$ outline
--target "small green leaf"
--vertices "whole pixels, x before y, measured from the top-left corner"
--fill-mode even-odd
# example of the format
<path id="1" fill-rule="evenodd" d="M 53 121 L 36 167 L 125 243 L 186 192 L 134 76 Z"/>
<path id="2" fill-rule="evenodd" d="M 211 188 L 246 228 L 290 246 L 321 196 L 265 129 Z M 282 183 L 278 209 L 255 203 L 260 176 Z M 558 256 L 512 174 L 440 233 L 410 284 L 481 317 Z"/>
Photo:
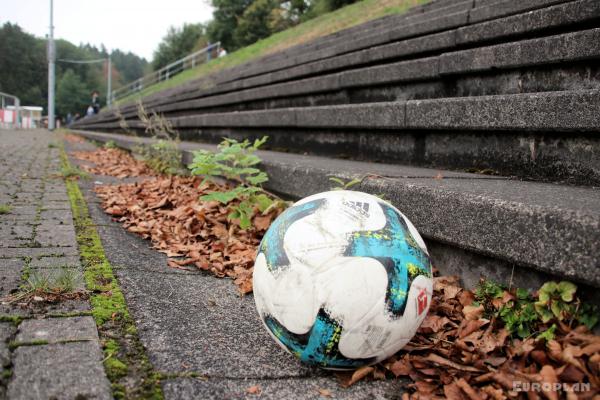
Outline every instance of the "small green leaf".
<path id="1" fill-rule="evenodd" d="M 253 185 L 257 185 L 268 181 L 268 177 L 266 173 L 262 172 L 254 176 L 247 177 L 246 179 L 249 183 Z"/>
<path id="2" fill-rule="evenodd" d="M 558 285 L 557 283 L 553 281 L 548 281 L 550 282 L 547 282 L 540 288 L 539 293 L 539 300 L 544 301 L 546 301 L 550 299 L 554 293 L 556 293 L 558 289 Z"/>
<path id="3" fill-rule="evenodd" d="M 545 323 L 549 322 L 553 317 L 553 314 L 546 307 L 546 305 L 538 302 L 536 303 L 535 304 L 535 309 L 538 314 L 541 318 L 542 322 Z"/>
<path id="4" fill-rule="evenodd" d="M 200 197 L 200 200 L 205 201 L 217 201 L 223 204 L 227 204 L 238 196 L 237 195 L 234 191 L 230 191 L 228 192 L 214 192 Z"/>
<path id="5" fill-rule="evenodd" d="M 529 297 L 529 293 L 527 289 L 518 288 L 516 291 L 516 295 L 518 299 L 523 300 L 527 299 Z"/>
<path id="6" fill-rule="evenodd" d="M 344 189 L 348 189 L 353 186 L 360 183 L 363 180 L 361 179 L 355 178 L 345 184 L 344 185 Z"/>
<path id="7" fill-rule="evenodd" d="M 561 281 L 558 285 L 558 291 L 563 301 L 567 302 L 571 302 L 577 289 L 576 285 L 570 282 L 566 281 Z"/>
<path id="8" fill-rule="evenodd" d="M 554 315 L 559 321 L 563 319 L 562 308 L 561 304 L 558 302 L 552 302 L 551 306 L 550 307 L 551 310 Z"/>
<path id="9" fill-rule="evenodd" d="M 345 185 L 344 181 L 336 177 L 329 177 L 329 180 L 333 182 L 338 184 L 343 187 Z"/>
<path id="10" fill-rule="evenodd" d="M 517 332 L 516 332 L 519 337 L 524 339 L 531 335 L 531 332 L 529 328 L 523 324 L 519 324 L 519 325 L 517 328 Z"/>
<path id="11" fill-rule="evenodd" d="M 598 311 L 597 307 L 588 304 L 584 304 L 579 311 L 576 318 L 579 323 L 583 324 L 590 330 L 592 330 L 599 320 Z"/>
<path id="12" fill-rule="evenodd" d="M 254 196 L 253 200 L 257 205 L 260 212 L 262 213 L 266 210 L 273 204 L 273 200 L 268 197 L 268 196 L 264 194 L 261 194 Z"/>
<path id="13" fill-rule="evenodd" d="M 536 337 L 536 340 L 544 340 L 548 342 L 555 339 L 555 332 L 557 327 L 554 323 L 550 328 L 547 329 Z"/>

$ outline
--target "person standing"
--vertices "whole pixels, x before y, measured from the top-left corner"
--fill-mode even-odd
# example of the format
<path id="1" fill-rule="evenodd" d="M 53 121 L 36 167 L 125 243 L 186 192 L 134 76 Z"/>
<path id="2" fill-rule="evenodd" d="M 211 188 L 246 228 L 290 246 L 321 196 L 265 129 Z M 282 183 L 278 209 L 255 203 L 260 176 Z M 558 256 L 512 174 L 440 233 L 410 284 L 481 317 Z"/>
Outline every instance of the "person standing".
<path id="1" fill-rule="evenodd" d="M 99 97 L 99 92 L 95 90 L 92 93 L 92 103 L 93 113 L 96 114 L 98 113 L 100 108 Z"/>

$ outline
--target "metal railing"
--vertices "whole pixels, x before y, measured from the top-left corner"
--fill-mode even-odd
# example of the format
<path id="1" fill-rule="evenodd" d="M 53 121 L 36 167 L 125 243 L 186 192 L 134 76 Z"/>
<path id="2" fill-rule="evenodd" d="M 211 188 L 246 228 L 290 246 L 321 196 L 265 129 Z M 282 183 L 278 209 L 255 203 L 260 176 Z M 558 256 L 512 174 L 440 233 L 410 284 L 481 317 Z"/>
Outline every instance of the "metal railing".
<path id="1" fill-rule="evenodd" d="M 18 97 L 11 95 L 6 93 L 0 92 L 0 128 L 5 129 L 20 128 L 21 124 L 21 118 L 20 101 Z M 15 108 L 9 110 L 7 106 L 12 106 Z"/>
<path id="2" fill-rule="evenodd" d="M 213 55 L 213 50 L 216 49 L 213 56 L 218 57 L 220 50 L 220 42 L 217 42 L 189 55 L 171 63 L 164 67 L 119 88 L 113 91 L 111 97 L 112 101 L 124 98 L 134 93 L 139 92 L 148 87 L 159 82 L 167 80 L 185 70 L 193 68 L 212 59 Z"/>

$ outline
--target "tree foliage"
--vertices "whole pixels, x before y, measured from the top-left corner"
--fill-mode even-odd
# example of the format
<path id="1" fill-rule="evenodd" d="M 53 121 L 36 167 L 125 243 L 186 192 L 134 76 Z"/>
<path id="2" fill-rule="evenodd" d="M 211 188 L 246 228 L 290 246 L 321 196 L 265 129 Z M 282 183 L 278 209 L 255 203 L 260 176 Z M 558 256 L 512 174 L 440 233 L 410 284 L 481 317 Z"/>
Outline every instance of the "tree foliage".
<path id="1" fill-rule="evenodd" d="M 206 37 L 206 27 L 202 24 L 185 24 L 180 28 L 170 27 L 167 34 L 163 39 L 154 53 L 154 57 L 152 65 L 154 70 L 158 70 L 172 62 L 184 57 L 189 54 L 194 50 L 200 47 L 204 47 L 207 42 Z"/>
<path id="2" fill-rule="evenodd" d="M 27 33 L 16 24 L 6 23 L 0 27 L 0 91 L 15 95 L 20 98 L 22 105 L 35 105 L 47 108 L 48 82 L 46 40 Z M 91 91 L 98 90 L 101 94 L 101 102 L 105 100 L 107 63 L 89 64 L 78 64 L 66 63 L 59 60 L 88 60 L 106 58 L 109 54 L 103 46 L 99 48 L 86 44 L 77 46 L 65 40 L 57 39 L 55 43 L 56 49 L 56 115 L 63 118 L 67 113 L 83 115 L 91 100 Z M 126 53 L 116 50 L 111 53 L 112 62 L 113 89 L 136 79 L 148 71 L 148 62 L 132 53 Z"/>
<path id="3" fill-rule="evenodd" d="M 207 34 L 211 42 L 221 41 L 221 46 L 230 51 L 249 45 L 272 34 L 286 29 L 297 24 L 355 2 L 357 0 L 289 0 L 285 1 L 277 0 L 212 0 L 210 4 L 214 7 L 213 20 L 207 25 Z"/>

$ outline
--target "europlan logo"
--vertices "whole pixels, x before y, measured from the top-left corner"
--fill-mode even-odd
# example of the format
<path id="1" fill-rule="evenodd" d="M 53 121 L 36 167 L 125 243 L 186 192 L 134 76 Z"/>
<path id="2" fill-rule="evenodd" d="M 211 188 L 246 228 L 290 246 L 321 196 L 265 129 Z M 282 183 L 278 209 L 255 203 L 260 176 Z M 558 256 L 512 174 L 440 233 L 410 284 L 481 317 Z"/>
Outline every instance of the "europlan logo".
<path id="1" fill-rule="evenodd" d="M 529 382 L 513 381 L 513 391 L 518 392 L 556 392 L 560 391 L 567 392 L 586 392 L 591 390 L 591 383 L 564 383 L 556 382 L 558 383 L 538 382 Z"/>

